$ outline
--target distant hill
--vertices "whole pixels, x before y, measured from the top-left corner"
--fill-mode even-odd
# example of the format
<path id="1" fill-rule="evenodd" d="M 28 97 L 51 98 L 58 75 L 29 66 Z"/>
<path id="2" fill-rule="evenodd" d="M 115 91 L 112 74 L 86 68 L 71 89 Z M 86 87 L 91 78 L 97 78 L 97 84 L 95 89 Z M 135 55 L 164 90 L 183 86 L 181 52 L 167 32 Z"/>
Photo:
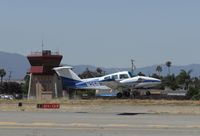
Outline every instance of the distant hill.
<path id="1" fill-rule="evenodd" d="M 0 51 L 0 68 L 4 68 L 6 70 L 7 74 L 5 78 L 6 79 L 8 79 L 9 73 L 9 71 L 12 71 L 12 79 L 19 79 L 19 80 L 23 79 L 26 74 L 27 71 L 30 67 L 30 65 L 26 57 L 22 55 L 18 54 L 9 53 L 3 52 Z M 174 73 L 175 75 L 179 74 L 180 70 L 183 69 L 187 71 L 191 70 L 192 68 L 193 72 L 190 74 L 194 77 L 199 77 L 200 75 L 200 64 L 193 64 L 189 65 L 181 66 L 176 66 L 172 65 L 171 69 L 171 73 Z M 152 75 L 152 73 L 156 73 L 155 68 L 156 70 L 156 65 L 152 65 L 152 66 L 143 67 L 141 68 L 137 68 L 135 71 L 136 74 L 140 72 L 141 72 L 148 76 L 148 75 Z M 95 71 L 97 67 L 96 66 L 88 65 L 76 65 L 72 67 L 76 68 L 73 70 L 78 74 L 79 74 L 85 71 L 87 67 L 90 70 Z M 130 71 L 132 69 L 128 68 L 111 68 L 99 67 L 102 69 L 107 73 L 105 74 L 126 70 Z M 161 74 L 163 75 L 167 75 L 168 71 L 167 67 L 165 65 L 161 65 L 163 70 Z"/>
<path id="2" fill-rule="evenodd" d="M 28 61 L 25 56 L 18 54 L 9 53 L 3 52 L 0 51 L 0 68 L 1 68 L 5 69 L 7 74 L 6 75 L 4 79 L 8 79 L 9 73 L 10 70 L 12 72 L 11 77 L 12 75 L 11 79 L 19 79 L 19 80 L 23 79 L 26 74 L 27 71 L 30 66 L 29 62 Z"/>

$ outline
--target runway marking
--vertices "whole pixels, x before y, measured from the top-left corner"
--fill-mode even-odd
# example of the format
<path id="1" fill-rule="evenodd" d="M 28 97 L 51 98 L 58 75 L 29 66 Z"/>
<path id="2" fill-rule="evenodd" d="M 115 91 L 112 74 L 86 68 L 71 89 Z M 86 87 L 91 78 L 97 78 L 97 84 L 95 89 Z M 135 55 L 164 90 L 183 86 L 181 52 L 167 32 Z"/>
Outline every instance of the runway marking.
<path id="1" fill-rule="evenodd" d="M 84 123 L 72 123 L 67 125 L 71 126 L 84 127 L 89 127 L 94 126 L 94 124 Z"/>
<path id="2" fill-rule="evenodd" d="M 63 129 L 71 129 L 75 128 L 79 129 L 84 128 L 82 129 L 93 128 L 97 128 L 118 129 L 138 129 L 167 129 L 165 128 L 172 129 L 188 129 L 195 128 L 200 129 L 200 124 L 192 125 L 180 125 L 176 126 L 172 125 L 159 124 L 143 125 L 125 124 L 97 124 L 83 123 L 79 122 L 75 123 L 61 123 L 45 122 L 38 122 L 26 123 L 8 122 L 0 122 L 0 128 L 54 128 L 52 127 Z"/>
<path id="3" fill-rule="evenodd" d="M 187 128 L 200 128 L 200 125 L 188 125 Z"/>
<path id="4" fill-rule="evenodd" d="M 125 124 L 108 124 L 104 126 L 108 127 L 133 127 L 133 125 Z"/>
<path id="5" fill-rule="evenodd" d="M 148 127 L 153 128 L 174 128 L 174 126 L 164 125 L 148 125 Z M 177 129 L 177 126 L 176 127 Z"/>
<path id="6" fill-rule="evenodd" d="M 0 122 L 0 125 L 13 125 L 17 124 L 17 122 Z"/>
<path id="7" fill-rule="evenodd" d="M 32 122 L 34 123 L 30 123 L 30 125 L 39 126 L 55 126 L 57 124 L 53 123 L 49 123 L 39 122 Z"/>

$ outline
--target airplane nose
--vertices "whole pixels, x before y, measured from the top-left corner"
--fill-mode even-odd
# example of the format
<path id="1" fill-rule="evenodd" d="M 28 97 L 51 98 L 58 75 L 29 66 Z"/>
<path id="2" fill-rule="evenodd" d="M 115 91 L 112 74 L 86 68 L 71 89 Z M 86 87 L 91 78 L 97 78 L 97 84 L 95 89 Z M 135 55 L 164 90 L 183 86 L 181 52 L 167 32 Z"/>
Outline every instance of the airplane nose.
<path id="1" fill-rule="evenodd" d="M 161 80 L 159 79 L 154 78 L 154 80 L 153 78 L 154 82 L 161 83 Z"/>
<path id="2" fill-rule="evenodd" d="M 158 83 L 161 83 L 161 80 L 160 79 L 156 79 Z"/>

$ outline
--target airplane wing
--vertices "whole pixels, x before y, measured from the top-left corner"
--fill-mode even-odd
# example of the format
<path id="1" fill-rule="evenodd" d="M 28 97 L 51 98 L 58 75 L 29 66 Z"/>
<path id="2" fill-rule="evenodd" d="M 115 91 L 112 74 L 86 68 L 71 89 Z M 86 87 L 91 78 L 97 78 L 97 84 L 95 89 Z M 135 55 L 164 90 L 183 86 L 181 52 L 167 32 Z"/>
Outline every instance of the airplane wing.
<path id="1" fill-rule="evenodd" d="M 118 81 L 114 80 L 110 79 L 112 80 L 104 80 L 100 82 L 100 85 L 104 85 L 114 90 L 120 87 L 121 85 Z"/>

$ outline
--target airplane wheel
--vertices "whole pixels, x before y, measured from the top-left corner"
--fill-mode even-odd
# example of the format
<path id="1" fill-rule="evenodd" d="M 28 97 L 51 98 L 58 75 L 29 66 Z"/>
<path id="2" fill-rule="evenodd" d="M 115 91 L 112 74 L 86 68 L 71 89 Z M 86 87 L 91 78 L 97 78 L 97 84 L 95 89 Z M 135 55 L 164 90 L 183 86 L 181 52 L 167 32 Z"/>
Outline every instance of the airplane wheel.
<path id="1" fill-rule="evenodd" d="M 122 98 L 123 94 L 120 92 L 118 93 L 117 94 L 117 98 Z"/>
<path id="2" fill-rule="evenodd" d="M 151 93 L 152 92 L 148 91 L 146 93 L 147 96 L 151 95 Z"/>

